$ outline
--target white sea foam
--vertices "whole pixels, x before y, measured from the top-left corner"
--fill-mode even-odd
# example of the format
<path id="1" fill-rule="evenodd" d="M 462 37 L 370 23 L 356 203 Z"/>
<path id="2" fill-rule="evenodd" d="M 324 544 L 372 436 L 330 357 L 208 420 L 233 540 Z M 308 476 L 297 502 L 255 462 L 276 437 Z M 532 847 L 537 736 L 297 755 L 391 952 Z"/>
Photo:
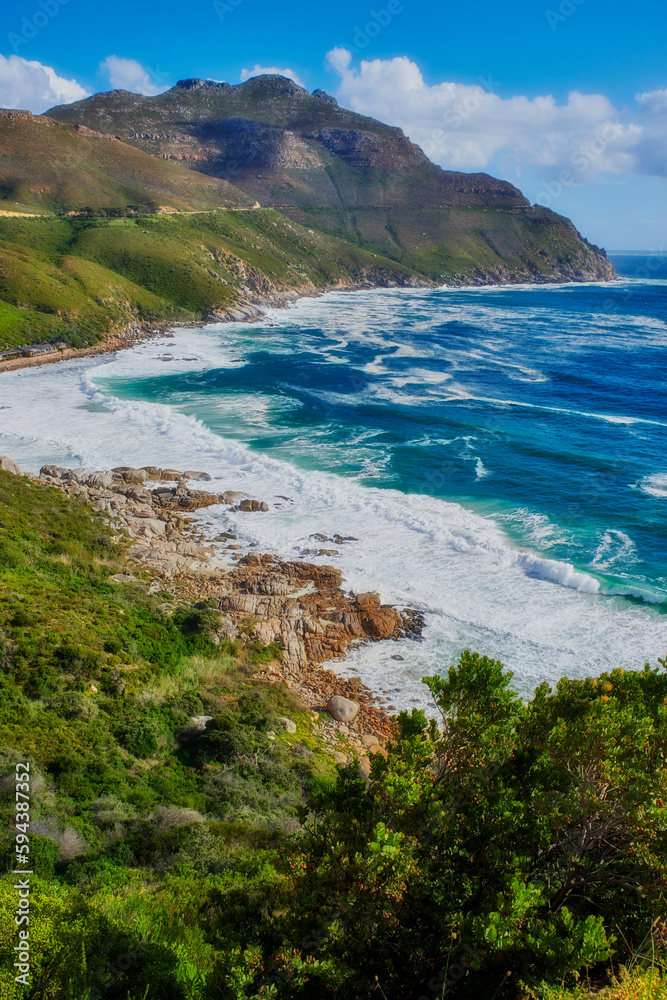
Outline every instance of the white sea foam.
<path id="1" fill-rule="evenodd" d="M 643 478 L 638 485 L 643 492 L 654 497 L 662 499 L 667 497 L 667 473 L 658 473 Z"/>
<path id="2" fill-rule="evenodd" d="M 385 643 L 356 650 L 350 662 L 371 683 L 401 690 L 389 692 L 394 702 L 403 705 L 424 700 L 418 677 L 447 665 L 465 645 L 499 657 L 515 670 L 517 684 L 525 691 L 544 679 L 553 681 L 563 673 L 580 674 L 612 665 L 635 667 L 664 653 L 667 642 L 665 618 L 612 597 L 603 597 L 601 580 L 568 564 L 514 547 L 494 521 L 432 497 L 363 487 L 352 480 L 329 474 L 307 473 L 216 435 L 200 420 L 165 405 L 119 400 L 98 386 L 108 377 L 153 372 L 166 345 L 154 343 L 105 362 L 95 359 L 25 371 L 20 379 L 10 374 L 3 377 L 3 400 L 11 409 L 0 411 L 0 438 L 8 443 L 2 448 L 34 471 L 45 461 L 94 466 L 160 464 L 207 469 L 225 487 L 242 489 L 276 504 L 268 515 L 223 514 L 210 507 L 203 517 L 217 526 L 233 527 L 242 541 L 293 559 L 312 546 L 311 533 L 353 535 L 359 540 L 343 545 L 334 561 L 344 570 L 346 586 L 354 590 L 377 590 L 385 602 L 422 609 L 428 622 L 424 643 Z M 220 357 L 210 335 L 180 330 L 171 346 L 183 356 Z M 276 501 L 278 493 L 290 497 L 295 503 Z"/>
<path id="3" fill-rule="evenodd" d="M 617 529 L 608 529 L 604 533 L 599 543 L 594 557 L 592 561 L 592 566 L 601 571 L 609 571 L 619 564 L 625 567 L 636 561 L 636 547 L 632 539 L 624 532 Z"/>
<path id="4" fill-rule="evenodd" d="M 667 423 L 646 418 L 591 412 L 562 407 L 558 407 L 542 404 L 530 403 L 526 401 L 500 398 L 469 394 L 465 398 L 500 406 L 510 406 L 538 410 L 545 412 L 559 413 L 564 415 L 602 420 L 606 422 L 630 426 L 637 424 L 642 424 L 652 426 L 667 427 Z"/>
<path id="5" fill-rule="evenodd" d="M 242 489 L 273 504 L 267 515 L 223 514 L 210 507 L 202 519 L 234 529 L 241 541 L 292 559 L 314 545 L 310 534 L 353 535 L 359 540 L 341 545 L 338 557 L 324 557 L 343 568 L 346 588 L 378 591 L 385 602 L 419 608 L 428 618 L 424 642 L 377 643 L 357 650 L 348 662 L 401 706 L 424 697 L 418 678 L 448 665 L 465 646 L 497 656 L 515 670 L 517 684 L 524 690 L 567 673 L 577 675 L 615 665 L 634 669 L 667 649 L 667 618 L 646 606 L 632 605 L 617 595 L 624 593 L 660 600 L 639 586 L 607 583 L 601 573 L 617 567 L 625 543 L 618 533 L 599 540 L 594 573 L 513 545 L 497 522 L 436 498 L 362 486 L 352 478 L 297 469 L 213 432 L 193 411 L 204 414 L 219 408 L 242 414 L 243 426 L 270 434 L 279 408 L 300 405 L 283 397 L 259 398 L 251 393 L 183 400 L 171 406 L 115 398 L 112 386 L 135 378 L 186 372 L 198 373 L 211 367 L 239 368 L 244 349 L 265 336 L 267 349 L 288 351 L 269 326 L 220 326 L 178 331 L 173 339 L 153 341 L 111 358 L 96 358 L 2 375 L 3 404 L 11 408 L 0 411 L 0 448 L 35 471 L 45 461 L 102 468 L 118 464 L 157 464 L 206 469 L 225 487 Z M 401 351 L 404 357 L 427 356 L 414 342 L 400 345 L 392 356 L 382 335 L 387 313 L 401 307 L 405 292 L 378 292 L 373 309 L 361 310 L 350 296 L 337 295 L 335 310 L 311 299 L 275 316 L 276 322 L 311 323 L 322 331 L 316 343 L 331 346 L 352 341 L 382 343 L 384 366 Z M 372 440 L 378 431 L 359 428 L 348 439 L 358 453 L 371 446 L 360 478 L 381 474 L 388 457 Z M 492 473 L 477 454 L 475 436 L 444 438 L 426 434 L 412 445 L 428 441 L 454 446 L 459 457 L 473 463 L 477 477 Z M 420 384 L 420 397 L 408 397 L 423 403 L 426 392 L 446 393 L 453 401 L 471 397 L 464 384 Z M 561 540 L 559 532 L 544 521 L 534 523 L 534 545 L 544 551 Z M 642 490 L 667 497 L 667 474 L 642 480 Z M 421 296 L 427 321 L 433 307 L 420 292 L 411 294 L 410 307 L 418 313 Z M 320 446 L 326 442 L 326 431 L 306 430 L 301 435 Z M 358 400 L 342 393 L 329 393 L 329 402 L 354 406 Z M 615 420 L 614 416 L 552 408 L 557 412 Z M 396 386 L 376 388 L 406 402 Z M 365 405 L 374 398 L 374 387 L 360 395 Z M 347 325 L 351 314 L 359 321 L 356 328 Z M 339 323 L 338 306 L 349 318 Z"/>

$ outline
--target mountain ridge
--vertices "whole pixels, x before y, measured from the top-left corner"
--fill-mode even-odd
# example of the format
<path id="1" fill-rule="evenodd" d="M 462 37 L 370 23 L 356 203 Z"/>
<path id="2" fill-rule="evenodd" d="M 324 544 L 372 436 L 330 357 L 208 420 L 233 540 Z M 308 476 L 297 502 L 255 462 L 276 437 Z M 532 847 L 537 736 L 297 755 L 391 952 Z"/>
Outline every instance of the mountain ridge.
<path id="1" fill-rule="evenodd" d="M 285 77 L 270 74 L 254 77 L 238 85 L 192 79 L 179 81 L 171 90 L 153 97 L 115 90 L 49 109 L 46 116 L 112 133 L 154 155 L 186 163 L 194 170 L 227 179 L 270 207 L 347 207 L 352 204 L 369 207 L 447 207 L 455 204 L 494 207 L 529 207 L 529 202 L 513 185 L 485 174 L 447 171 L 436 165 L 398 128 L 340 107 L 330 95 L 315 96 Z"/>
<path id="2" fill-rule="evenodd" d="M 312 94 L 288 78 L 270 74 L 251 78 L 238 85 L 192 78 L 181 80 L 165 93 L 151 97 L 120 91 L 99 94 L 46 112 L 58 120 L 110 133 L 160 159 L 176 161 L 193 172 L 226 180 L 264 206 L 277 208 L 302 224 L 356 243 L 366 250 L 406 263 L 433 281 L 540 281 L 609 280 L 615 272 L 602 250 L 582 238 L 570 220 L 530 203 L 514 185 L 484 173 L 467 174 L 438 167 L 398 128 L 340 107 L 336 99 L 320 90 Z"/>
<path id="3" fill-rule="evenodd" d="M 253 304 L 335 288 L 379 285 L 544 283 L 611 280 L 616 274 L 604 251 L 586 241 L 568 219 L 528 202 L 512 184 L 486 175 L 449 172 L 434 164 L 399 129 L 343 109 L 328 94 L 310 94 L 287 78 L 265 75 L 235 86 L 190 78 L 155 98 L 114 90 L 39 115 L 13 110 L 0 111 L 0 347 L 56 339 L 81 348 L 138 323 L 207 321 Z"/>

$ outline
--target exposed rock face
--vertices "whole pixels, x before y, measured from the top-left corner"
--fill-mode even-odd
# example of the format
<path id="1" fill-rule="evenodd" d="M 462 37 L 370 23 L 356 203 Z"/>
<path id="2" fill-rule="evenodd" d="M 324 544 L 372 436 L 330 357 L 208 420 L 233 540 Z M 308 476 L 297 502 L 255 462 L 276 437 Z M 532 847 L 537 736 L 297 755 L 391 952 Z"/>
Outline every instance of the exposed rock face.
<path id="1" fill-rule="evenodd" d="M 270 555 L 251 553 L 239 560 L 238 566 L 205 586 L 206 595 L 214 598 L 218 607 L 240 628 L 249 619 L 258 622 L 253 633 L 263 643 L 280 642 L 283 650 L 283 664 L 288 674 L 296 675 L 325 660 L 343 658 L 350 646 L 364 640 L 396 638 L 415 635 L 414 612 L 401 612 L 381 604 L 377 595 L 364 595 L 374 599 L 371 615 L 354 601 L 341 591 L 341 573 L 333 567 L 300 562 L 282 562 Z"/>
<path id="2" fill-rule="evenodd" d="M 528 202 L 512 184 L 481 174 L 468 175 L 439 168 L 399 129 L 339 107 L 335 99 L 321 90 L 312 95 L 289 78 L 267 73 L 234 86 L 196 79 L 184 79 L 168 92 L 154 97 L 131 95 L 125 101 L 103 94 L 50 110 L 49 117 L 108 132 L 161 157 L 181 161 L 200 172 L 231 181 L 265 205 L 343 207 L 483 205 L 498 208 L 528 207 Z M 335 183 L 331 177 L 332 166 L 336 175 Z"/>
<path id="3" fill-rule="evenodd" d="M 233 490 L 220 493 L 189 489 L 184 477 L 211 480 L 207 472 L 182 473 L 178 470 L 147 466 L 139 470 L 124 466 L 108 471 L 95 471 L 88 468 L 66 469 L 47 464 L 40 471 L 40 479 L 72 495 L 81 496 L 110 517 L 133 539 L 132 557 L 165 581 L 198 572 L 207 574 L 196 581 L 196 597 L 213 599 L 223 615 L 224 631 L 233 637 L 246 634 L 251 621 L 251 635 L 262 644 L 279 643 L 282 649 L 282 668 L 286 677 L 299 678 L 327 660 L 344 658 L 349 647 L 362 641 L 420 637 L 424 619 L 416 612 L 382 605 L 377 594 L 367 593 L 352 598 L 341 591 L 341 572 L 330 565 L 282 561 L 271 555 L 252 552 L 238 556 L 240 546 L 228 543 L 236 537 L 228 533 L 206 541 L 187 514 L 216 504 L 235 511 L 269 512 L 266 501 L 251 500 Z M 225 540 L 227 552 L 239 561 L 224 572 L 214 559 L 213 541 Z M 151 485 L 176 481 L 177 485 Z M 342 543 L 350 539 L 336 536 Z"/>
<path id="4" fill-rule="evenodd" d="M 161 159 L 176 160 L 195 172 L 224 180 L 263 206 L 277 207 L 308 228 L 346 236 L 369 251 L 405 263 L 432 280 L 491 283 L 604 280 L 615 275 L 603 252 L 586 243 L 566 219 L 533 205 L 510 183 L 481 172 L 469 174 L 441 169 L 399 129 L 340 107 L 334 98 L 319 89 L 311 94 L 288 78 L 264 74 L 234 86 L 196 79 L 182 80 L 168 92 L 156 96 L 100 94 L 50 110 L 50 118 L 108 133 Z M 453 274 L 454 261 L 469 261 L 464 275 Z"/>
<path id="5" fill-rule="evenodd" d="M 335 107 L 338 107 L 338 103 L 337 99 L 323 90 L 318 88 L 313 91 L 312 94 L 315 97 L 326 102 Z"/>
<path id="6" fill-rule="evenodd" d="M 230 84 L 223 82 L 211 81 L 199 78 L 189 78 L 187 79 L 179 80 L 175 85 L 174 89 L 178 89 L 188 91 L 195 91 L 203 88 L 212 89 L 220 89 L 229 88 Z"/>
<path id="7" fill-rule="evenodd" d="M 370 772 L 367 754 L 386 753 L 383 742 L 394 733 L 394 723 L 358 678 L 344 678 L 320 667 L 324 660 L 343 657 L 351 645 L 370 640 L 419 636 L 424 620 L 416 611 L 400 611 L 382 604 L 375 593 L 346 596 L 340 588 L 341 573 L 333 567 L 300 562 L 282 562 L 273 556 L 251 552 L 239 558 L 237 565 L 224 571 L 212 561 L 214 553 L 190 518 L 182 516 L 181 500 L 186 500 L 192 509 L 213 504 L 234 504 L 242 495 L 227 490 L 222 495 L 187 489 L 181 472 L 147 465 L 142 471 L 123 466 L 114 470 L 68 469 L 47 464 L 34 479 L 88 502 L 104 513 L 133 540 L 129 558 L 154 572 L 148 593 L 163 589 L 189 592 L 190 599 L 214 601 L 221 613 L 220 634 L 243 640 L 248 635 L 261 643 L 280 642 L 283 654 L 263 669 L 268 681 L 286 681 L 312 708 L 324 741 L 336 761 L 344 764 L 351 756 L 340 752 L 340 737 L 343 733 L 351 751 L 361 758 L 362 772 L 366 778 Z M 211 717 L 199 715 L 179 737 L 184 744 L 197 739 Z M 113 581 L 148 586 L 142 577 L 122 572 Z M 2 457 L 0 467 L 17 475 L 22 471 L 10 458 Z M 283 716 L 275 721 L 291 734 L 298 730 L 292 719 Z M 165 479 L 178 481 L 178 487 L 148 487 Z M 134 483 L 136 471 L 146 472 L 148 479 Z M 126 682 L 119 676 L 114 679 L 121 694 Z M 214 539 L 227 541 L 236 536 L 227 532 Z"/>

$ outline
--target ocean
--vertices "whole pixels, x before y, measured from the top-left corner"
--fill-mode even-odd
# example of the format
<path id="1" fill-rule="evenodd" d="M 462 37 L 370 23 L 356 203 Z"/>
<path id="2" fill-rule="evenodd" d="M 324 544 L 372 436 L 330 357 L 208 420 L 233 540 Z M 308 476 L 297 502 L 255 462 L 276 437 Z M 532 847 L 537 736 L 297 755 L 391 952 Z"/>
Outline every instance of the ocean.
<path id="1" fill-rule="evenodd" d="M 513 672 L 515 687 L 529 695 L 538 683 L 614 668 L 639 669 L 667 652 L 667 267 L 626 254 L 614 261 L 625 278 L 612 285 L 530 286 L 337 292 L 268 312 L 261 321 L 180 329 L 119 354 L 88 358 L 0 375 L 0 450 L 35 472 L 45 461 L 69 466 L 160 465 L 209 471 L 217 488 L 241 489 L 270 504 L 269 514 L 222 513 L 210 507 L 200 517 L 211 528 L 236 531 L 242 544 L 290 558 L 332 563 L 343 570 L 346 589 L 378 592 L 384 602 L 422 610 L 427 621 L 422 641 L 383 642 L 360 647 L 342 664 L 402 708 L 425 702 L 421 677 L 450 667 L 464 647 L 499 658 Z M 318 548 L 336 549 L 336 555 L 313 556 Z M 343 544 L 323 540 L 347 535 Z"/>

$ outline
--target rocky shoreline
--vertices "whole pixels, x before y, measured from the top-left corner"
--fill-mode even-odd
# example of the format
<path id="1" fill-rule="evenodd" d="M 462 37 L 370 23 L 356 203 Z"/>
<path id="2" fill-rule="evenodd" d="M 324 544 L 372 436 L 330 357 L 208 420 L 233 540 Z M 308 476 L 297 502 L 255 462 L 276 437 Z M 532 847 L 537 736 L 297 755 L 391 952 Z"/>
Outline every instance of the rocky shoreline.
<path id="1" fill-rule="evenodd" d="M 85 357 L 111 353 L 135 347 L 139 343 L 160 336 L 170 336 L 169 331 L 181 328 L 198 328 L 212 323 L 229 322 L 250 322 L 262 317 L 265 308 L 285 308 L 300 298 L 317 297 L 335 291 L 365 291 L 382 288 L 397 287 L 432 288 L 443 287 L 443 282 L 416 279 L 400 286 L 394 281 L 341 282 L 322 288 L 309 284 L 288 291 L 275 289 L 268 295 L 250 295 L 224 310 L 220 310 L 197 321 L 134 321 L 122 329 L 113 332 L 100 342 L 86 348 L 68 348 L 44 355 L 0 360 L 0 373 Z M 610 262 L 608 271 L 596 273 L 564 267 L 551 278 L 515 272 L 505 266 L 492 271 L 477 270 L 471 275 L 456 275 L 449 279 L 446 287 L 461 289 L 500 285 L 547 284 L 574 283 L 592 281 L 610 282 L 618 279 Z"/>
<path id="2" fill-rule="evenodd" d="M 214 323 L 231 322 L 249 322 L 261 318 L 266 308 L 285 308 L 301 298 L 316 297 L 335 291 L 358 291 L 389 287 L 402 287 L 393 282 L 341 282 L 320 289 L 311 283 L 289 290 L 272 289 L 269 294 L 253 295 L 238 300 L 233 306 L 213 312 L 199 320 L 133 321 L 121 329 L 111 332 L 100 342 L 85 348 L 66 348 L 33 357 L 23 357 L 0 360 L 0 373 L 85 357 L 112 353 L 133 348 L 139 343 L 161 336 L 174 336 L 169 331 L 185 328 L 197 328 Z M 436 283 L 416 279 L 404 287 L 435 287 Z"/>
<path id="3" fill-rule="evenodd" d="M 363 773 L 367 774 L 369 755 L 380 751 L 393 730 L 390 705 L 387 712 L 376 703 L 376 696 L 357 679 L 341 677 L 323 665 L 331 660 L 343 660 L 348 650 L 362 642 L 420 638 L 424 622 L 419 612 L 382 605 L 376 593 L 349 595 L 342 592 L 342 573 L 332 565 L 280 560 L 277 556 L 242 548 L 231 531 L 209 537 L 193 514 L 212 505 L 251 516 L 263 516 L 269 509 L 267 502 L 236 491 L 215 491 L 199 487 L 212 481 L 206 471 L 123 467 L 102 471 L 85 468 L 70 469 L 49 465 L 43 466 L 37 477 L 23 472 L 12 460 L 0 456 L 0 469 L 25 476 L 93 506 L 121 538 L 128 539 L 128 573 L 116 578 L 118 582 L 133 582 L 153 592 L 164 591 L 217 610 L 221 623 L 214 639 L 228 638 L 281 646 L 281 656 L 262 670 L 268 680 L 288 683 L 317 715 L 321 735 L 338 762 L 356 752 Z M 326 555 L 332 550 L 312 549 L 313 554 Z M 314 536 L 314 543 L 325 539 Z"/>

